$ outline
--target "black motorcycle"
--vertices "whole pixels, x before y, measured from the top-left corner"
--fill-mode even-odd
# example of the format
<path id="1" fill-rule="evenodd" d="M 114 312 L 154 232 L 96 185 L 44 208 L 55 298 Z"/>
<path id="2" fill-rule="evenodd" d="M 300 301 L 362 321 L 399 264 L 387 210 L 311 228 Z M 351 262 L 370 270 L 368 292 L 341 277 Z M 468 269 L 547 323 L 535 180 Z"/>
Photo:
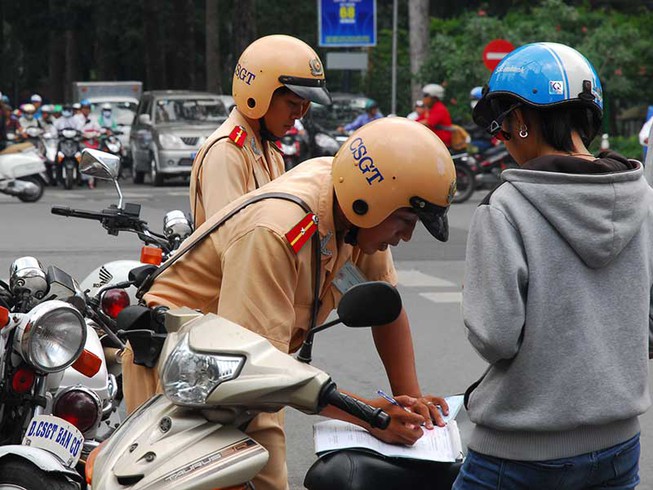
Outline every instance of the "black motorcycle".
<path id="1" fill-rule="evenodd" d="M 65 188 L 69 190 L 76 184 L 81 184 L 81 174 L 79 171 L 79 163 L 81 159 L 81 152 L 82 148 L 81 141 L 81 132 L 72 128 L 67 128 L 59 131 L 59 140 L 56 160 L 57 164 L 56 173 L 56 182 L 61 182 Z"/>

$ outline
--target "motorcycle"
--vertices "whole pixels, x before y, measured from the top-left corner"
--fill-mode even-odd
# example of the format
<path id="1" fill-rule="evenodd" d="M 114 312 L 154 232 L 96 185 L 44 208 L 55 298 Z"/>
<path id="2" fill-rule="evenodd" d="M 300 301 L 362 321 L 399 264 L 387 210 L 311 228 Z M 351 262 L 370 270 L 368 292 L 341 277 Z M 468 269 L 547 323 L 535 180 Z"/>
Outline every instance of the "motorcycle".
<path id="1" fill-rule="evenodd" d="M 469 155 L 467 152 L 458 152 L 451 155 L 455 167 L 456 175 L 456 192 L 453 197 L 452 202 L 455 203 L 461 203 L 467 201 L 472 195 L 476 188 L 476 176 L 475 172 L 476 164 L 474 157 Z"/>
<path id="2" fill-rule="evenodd" d="M 290 170 L 297 165 L 303 160 L 302 156 L 303 142 L 299 132 L 296 127 L 293 127 L 284 134 L 279 142 L 280 148 L 283 153 L 283 157 L 286 171 Z"/>
<path id="3" fill-rule="evenodd" d="M 518 166 L 503 144 L 501 144 L 489 148 L 484 152 L 475 155 L 477 168 L 476 177 L 476 188 L 490 190 L 494 189 L 501 181 L 501 174 L 503 170 L 511 168 L 518 168 Z"/>
<path id="4" fill-rule="evenodd" d="M 89 296 L 98 298 L 102 294 L 101 302 L 105 295 L 106 310 L 111 310 L 114 319 L 120 308 L 136 302 L 136 289 L 129 282 L 129 272 L 146 264 L 158 265 L 169 257 L 193 231 L 190 219 L 182 211 L 174 210 L 165 214 L 163 222 L 163 233 L 156 233 L 149 228 L 148 223 L 140 218 L 140 205 L 133 203 L 123 203 L 122 193 L 118 181 L 120 158 L 116 155 L 94 150 L 83 149 L 80 167 L 82 172 L 100 179 L 112 180 L 119 196 L 118 205 L 112 205 L 99 212 L 73 209 L 54 205 L 51 210 L 52 214 L 100 221 L 109 234 L 116 236 L 121 232 L 130 232 L 136 234 L 143 243 L 140 260 L 121 260 L 105 263 L 90 273 L 80 284 L 82 290 L 87 291 Z M 123 288 L 109 288 L 104 291 L 100 289 L 116 284 L 122 284 Z"/>
<path id="5" fill-rule="evenodd" d="M 99 369 L 97 356 L 84 349 L 88 344 L 87 329 L 84 319 L 78 308 L 80 299 L 72 278 L 59 269 L 51 266 L 46 273 L 35 258 L 23 257 L 12 262 L 9 284 L 0 281 L 0 377 L 0 485 L 4 488 L 51 488 L 59 490 L 78 489 L 83 480 L 74 468 L 82 455 L 84 437 L 77 425 L 86 413 L 78 404 L 79 399 L 59 395 L 62 380 L 67 369 L 76 369 L 92 378 Z"/>
<path id="6" fill-rule="evenodd" d="M 160 352 L 159 369 L 164 395 L 156 395 L 139 407 L 88 460 L 86 478 L 94 490 L 118 489 L 128 485 L 132 490 L 157 488 L 193 490 L 219 488 L 250 488 L 249 483 L 267 462 L 267 450 L 240 430 L 260 412 L 276 412 L 287 405 L 309 414 L 317 414 L 327 405 L 333 405 L 375 427 L 386 428 L 391 418 L 380 409 L 372 407 L 341 392 L 328 374 L 275 348 L 264 338 L 239 325 L 213 314 L 203 315 L 188 309 L 169 310 L 165 314 L 165 333 L 156 333 L 151 329 L 159 313 L 140 306 L 131 306 L 118 316 L 119 326 L 134 348 L 136 362 L 154 365 L 153 351 Z M 357 284 L 344 294 L 337 310 L 339 318 L 314 329 L 316 333 L 341 322 L 351 328 L 390 323 L 401 312 L 401 300 L 397 291 L 385 282 Z M 197 366 L 202 366 L 200 377 Z"/>
<path id="7" fill-rule="evenodd" d="M 125 151 L 121 142 L 118 136 L 123 134 L 123 131 L 114 130 L 107 128 L 103 128 L 100 138 L 99 150 L 108 153 L 118 156 L 120 160 L 119 178 L 122 176 L 123 163 L 125 158 Z"/>
<path id="8" fill-rule="evenodd" d="M 29 143 L 23 143 L 9 146 L 0 152 L 0 192 L 17 197 L 24 202 L 36 202 L 43 196 L 46 179 L 45 175 L 46 169 L 43 156 L 39 154 L 35 147 Z"/>
<path id="9" fill-rule="evenodd" d="M 81 157 L 81 132 L 72 128 L 67 128 L 59 131 L 59 139 L 57 151 L 57 160 L 56 181 L 61 182 L 66 189 L 70 190 L 76 184 L 81 184 L 81 175 L 78 168 Z"/>

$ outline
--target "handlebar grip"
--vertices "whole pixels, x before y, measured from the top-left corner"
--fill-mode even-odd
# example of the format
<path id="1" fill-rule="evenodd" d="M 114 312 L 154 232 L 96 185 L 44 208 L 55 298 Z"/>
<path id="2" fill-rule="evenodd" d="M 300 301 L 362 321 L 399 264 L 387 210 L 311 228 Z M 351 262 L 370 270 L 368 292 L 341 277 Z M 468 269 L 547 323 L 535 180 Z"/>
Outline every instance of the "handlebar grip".
<path id="1" fill-rule="evenodd" d="M 56 215 L 67 216 L 71 216 L 71 209 L 67 207 L 59 206 L 53 206 L 51 209 L 51 213 Z"/>
<path id="2" fill-rule="evenodd" d="M 50 209 L 52 214 L 64 216 L 69 217 L 73 217 L 96 220 L 100 221 L 108 216 L 101 213 L 90 211 L 76 210 L 68 207 L 58 206 L 54 206 Z"/>
<path id="3" fill-rule="evenodd" d="M 391 417 L 381 409 L 373 407 L 365 403 L 337 390 L 335 383 L 331 383 L 327 388 L 322 398 L 325 404 L 330 404 L 368 423 L 375 428 L 386 429 L 391 421 Z"/>

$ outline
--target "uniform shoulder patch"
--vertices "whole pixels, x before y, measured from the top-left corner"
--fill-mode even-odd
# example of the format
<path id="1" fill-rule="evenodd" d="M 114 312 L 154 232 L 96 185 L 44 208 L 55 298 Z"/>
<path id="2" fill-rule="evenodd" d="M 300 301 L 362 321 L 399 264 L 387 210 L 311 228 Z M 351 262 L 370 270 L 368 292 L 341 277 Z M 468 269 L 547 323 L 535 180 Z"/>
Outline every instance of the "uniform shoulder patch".
<path id="1" fill-rule="evenodd" d="M 242 126 L 235 126 L 229 135 L 229 139 L 233 141 L 237 146 L 241 148 L 244 146 L 247 135 L 247 133 Z"/>
<path id="2" fill-rule="evenodd" d="M 307 213 L 304 218 L 291 229 L 285 236 L 296 255 L 318 229 L 318 217 L 313 213 Z"/>

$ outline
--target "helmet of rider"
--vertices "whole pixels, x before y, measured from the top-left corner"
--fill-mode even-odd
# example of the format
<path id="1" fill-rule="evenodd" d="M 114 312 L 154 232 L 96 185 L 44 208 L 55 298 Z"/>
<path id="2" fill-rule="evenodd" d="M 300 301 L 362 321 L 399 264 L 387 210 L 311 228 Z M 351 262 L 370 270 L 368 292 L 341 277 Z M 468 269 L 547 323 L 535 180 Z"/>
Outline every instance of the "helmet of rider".
<path id="1" fill-rule="evenodd" d="M 30 98 L 30 102 L 34 104 L 38 103 L 42 103 L 42 97 L 38 94 L 33 94 Z"/>
<path id="2" fill-rule="evenodd" d="M 376 108 L 378 108 L 378 104 L 375 100 L 371 99 L 367 99 L 365 103 L 365 111 L 368 112 Z"/>
<path id="3" fill-rule="evenodd" d="M 26 103 L 21 106 L 22 113 L 24 117 L 28 120 L 32 120 L 34 116 L 36 111 L 36 107 L 32 104 L 30 103 Z"/>
<path id="4" fill-rule="evenodd" d="M 512 111 L 522 105 L 539 110 L 551 110 L 561 107 L 567 114 L 571 110 L 577 108 L 586 128 L 581 136 L 584 140 L 591 141 L 600 128 L 603 112 L 603 101 L 602 86 L 596 71 L 590 62 L 581 54 L 571 47 L 556 43 L 540 42 L 525 45 L 506 55 L 491 74 L 489 82 L 483 89 L 483 96 L 478 102 L 473 112 L 474 121 L 494 136 L 500 131 L 502 122 Z"/>
<path id="5" fill-rule="evenodd" d="M 456 189 L 456 172 L 448 149 L 436 135 L 423 124 L 400 117 L 378 119 L 365 125 L 352 134 L 335 155 L 332 166 L 333 184 L 338 203 L 348 221 L 357 228 L 374 228 L 399 208 L 410 208 L 415 212 L 432 236 L 441 241 L 448 240 L 448 226 L 447 213 Z"/>
<path id="6" fill-rule="evenodd" d="M 300 97 L 326 106 L 331 103 L 331 97 L 327 89 L 323 65 L 317 54 L 309 45 L 298 39 L 285 35 L 273 35 L 263 37 L 250 44 L 240 56 L 234 72 L 232 87 L 233 98 L 239 111 L 251 119 L 261 119 L 268 110 L 274 91 L 284 86 Z"/>
<path id="7" fill-rule="evenodd" d="M 91 106 L 92 105 L 90 100 L 86 98 L 85 98 L 80 101 L 80 107 L 83 108 L 90 108 Z"/>
<path id="8" fill-rule="evenodd" d="M 55 104 L 53 107 L 53 112 L 54 114 L 58 114 L 62 112 L 62 105 L 60 104 Z"/>
<path id="9" fill-rule="evenodd" d="M 74 111 L 82 109 L 81 108 L 81 104 L 77 102 L 72 104 L 72 108 Z"/>
<path id="10" fill-rule="evenodd" d="M 445 90 L 443 86 L 438 84 L 433 83 L 425 85 L 422 89 L 423 96 L 428 97 L 433 97 L 442 100 L 445 94 Z"/>
<path id="11" fill-rule="evenodd" d="M 41 109 L 42 113 L 47 114 L 53 113 L 54 111 L 54 106 L 50 104 L 46 104 L 41 107 Z"/>
<path id="12" fill-rule="evenodd" d="M 478 102 L 482 97 L 482 91 L 483 87 L 479 86 L 473 88 L 470 92 L 470 104 L 472 109 L 475 107 Z"/>

